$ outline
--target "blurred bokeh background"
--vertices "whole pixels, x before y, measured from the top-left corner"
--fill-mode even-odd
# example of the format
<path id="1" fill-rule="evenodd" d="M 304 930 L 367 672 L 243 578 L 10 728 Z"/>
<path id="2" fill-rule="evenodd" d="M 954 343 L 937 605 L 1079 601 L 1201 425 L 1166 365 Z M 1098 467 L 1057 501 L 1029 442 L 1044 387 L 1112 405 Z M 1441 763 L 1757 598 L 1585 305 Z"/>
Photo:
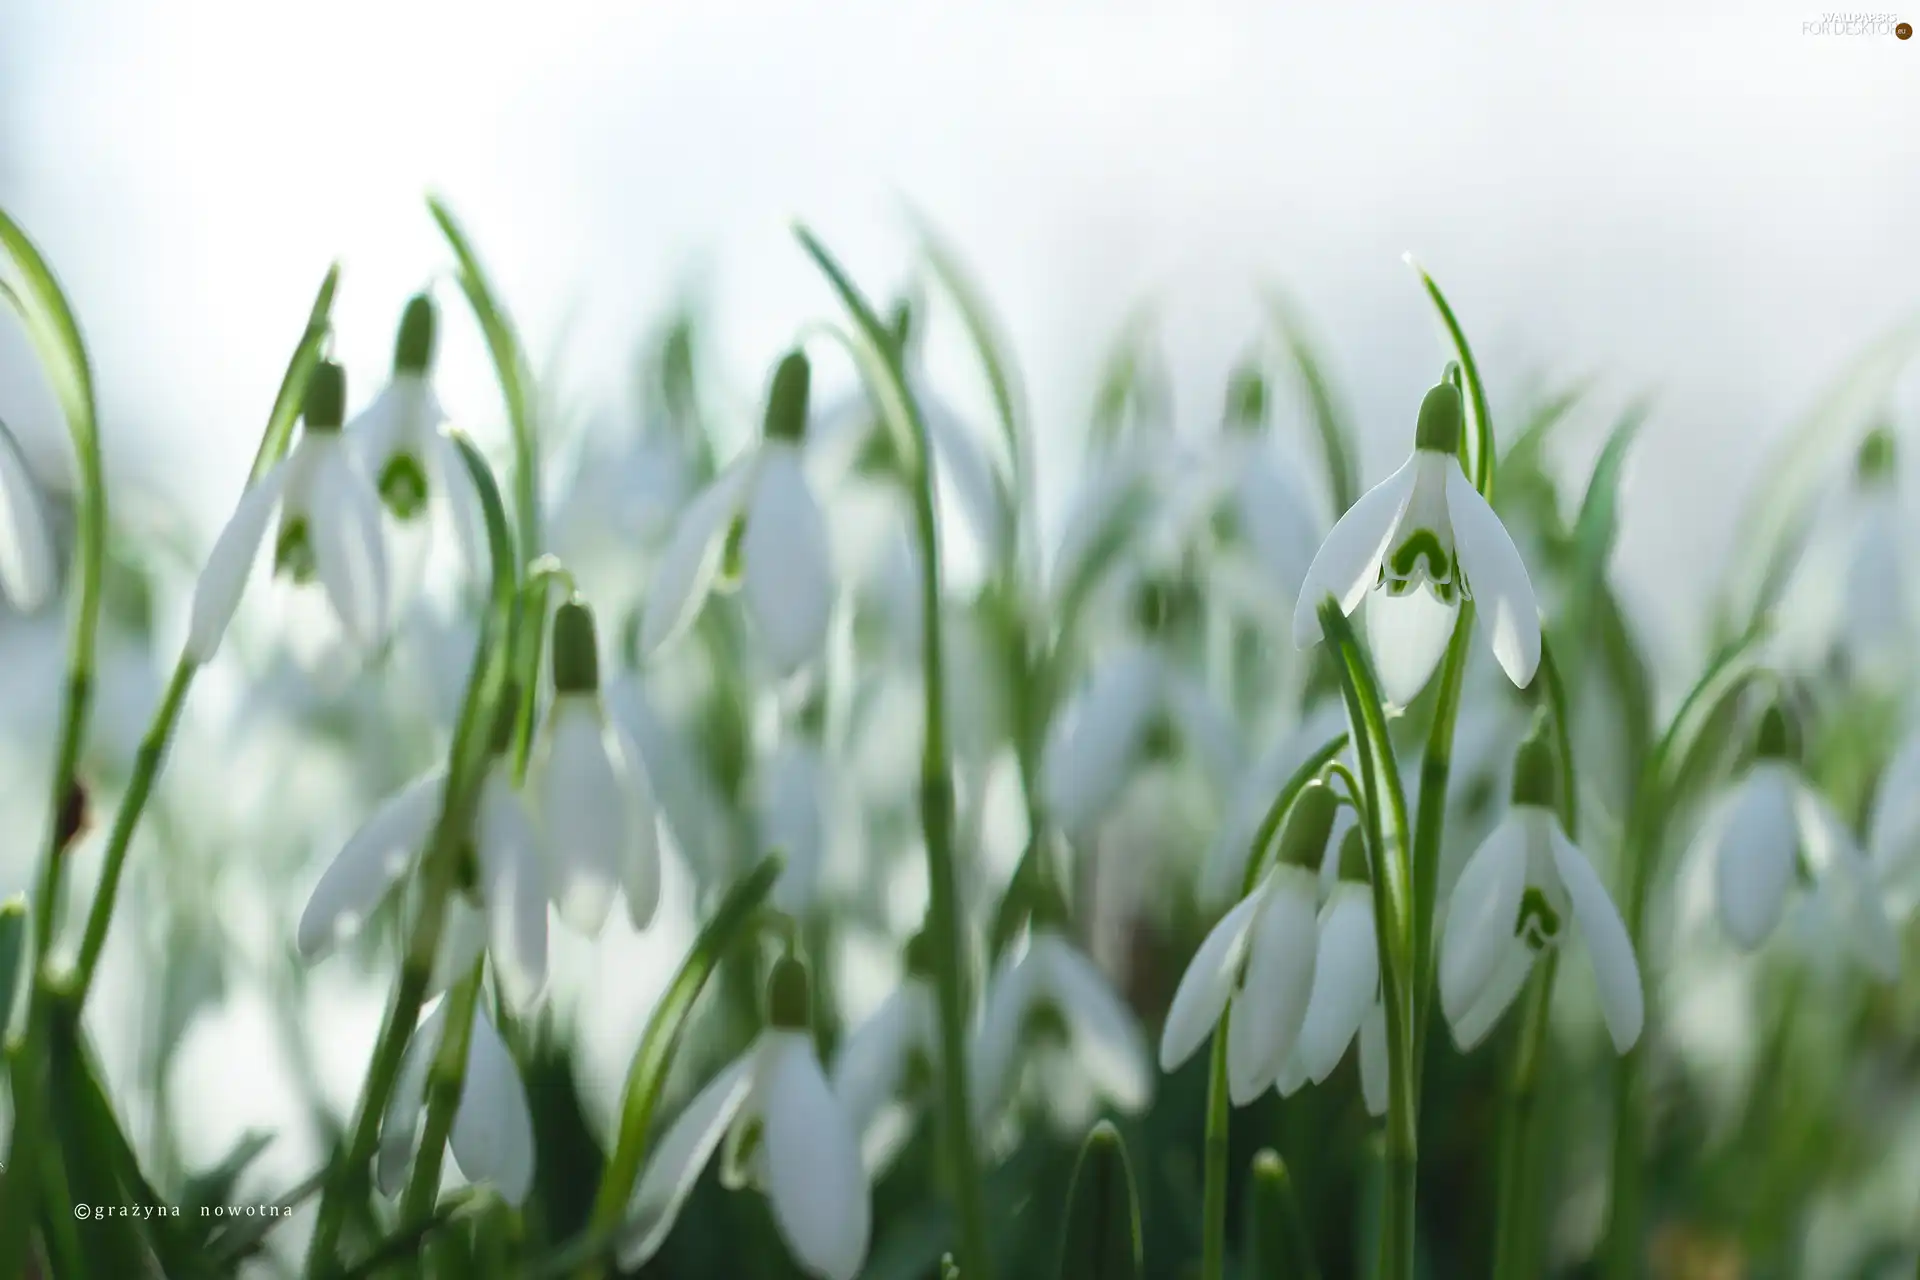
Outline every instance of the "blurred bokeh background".
<path id="1" fill-rule="evenodd" d="M 1445 285 L 1508 418 L 1556 388 L 1591 382 L 1551 461 L 1575 492 L 1621 405 L 1652 397 L 1624 492 L 1613 578 L 1663 682 L 1690 678 L 1764 457 L 1859 356 L 1920 318 L 1920 43 L 1811 34 L 1820 11 L 1778 3 L 1358 5 L 1312 12 L 1256 3 L 493 3 L 0 0 L 0 202 L 34 233 L 72 297 L 95 362 L 121 558 L 93 758 L 104 798 L 119 784 L 183 630 L 184 591 L 234 497 L 316 283 L 335 257 L 345 264 L 334 339 L 360 401 L 382 380 L 405 297 L 437 278 L 448 318 L 439 386 L 453 419 L 502 444 L 499 392 L 420 196 L 431 188 L 459 210 L 513 310 L 542 379 L 556 498 L 578 453 L 639 435 L 650 334 L 675 307 L 695 315 L 704 403 L 723 441 L 747 438 L 770 362 L 833 301 L 788 232 L 804 216 L 878 294 L 912 283 L 916 209 L 962 254 L 1000 319 L 1025 384 L 1038 455 L 1041 542 L 1054 543 L 1079 481 L 1089 411 L 1116 333 L 1141 313 L 1166 364 L 1176 432 L 1213 431 L 1228 370 L 1263 339 L 1263 287 L 1284 286 L 1307 318 L 1361 432 L 1366 483 L 1395 463 L 1447 349 L 1402 253 L 1411 250 Z M 254 1127 L 280 1134 L 249 1175 L 263 1192 L 306 1174 L 356 1090 L 385 994 L 373 954 L 298 974 L 289 955 L 292 922 L 319 866 L 377 797 L 430 761 L 457 688 L 461 629 L 442 617 L 375 674 L 317 673 L 262 622 L 202 680 L 146 833 L 93 1022 L 131 1129 L 161 1169 L 205 1166 Z M 689 938 L 696 872 L 675 871 L 662 925 L 562 955 L 555 986 L 590 1130 L 606 1122 L 641 1017 Z M 25 886 L 36 848 L 63 639 L 58 611 L 0 620 L 0 892 Z M 0 407 L 61 510 L 73 478 L 59 419 L 24 340 L 0 326 Z M 842 981 L 855 1016 L 885 991 L 920 893 L 910 873 L 853 943 Z M 958 326 L 934 314 L 928 376 L 987 434 L 990 402 Z M 1920 421 L 1920 379 L 1880 378 L 1854 417 Z M 1920 1203 L 1920 1141 L 1911 1141 L 1885 1195 L 1892 1218 Z M 1566 1232 L 1576 1255 L 1599 1217 L 1588 1185 Z M 822 364 L 823 399 L 852 389 L 851 370 Z M 1158 1124 L 1198 1129 L 1197 1092 Z M 1885 1119 L 1917 1135 L 1911 1094 Z M 1159 1001 L 1177 971 L 1135 980 Z M 1272 724 L 1249 717 L 1242 735 L 1257 750 Z"/>

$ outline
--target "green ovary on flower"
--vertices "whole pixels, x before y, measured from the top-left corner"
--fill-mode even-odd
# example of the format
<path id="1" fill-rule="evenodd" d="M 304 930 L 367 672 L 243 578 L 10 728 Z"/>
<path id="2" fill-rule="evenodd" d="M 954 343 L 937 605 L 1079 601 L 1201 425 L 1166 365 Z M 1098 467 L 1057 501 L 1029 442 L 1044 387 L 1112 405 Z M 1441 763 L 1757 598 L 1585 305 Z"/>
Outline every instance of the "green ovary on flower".
<path id="1" fill-rule="evenodd" d="M 307 520 L 299 515 L 282 521 L 276 540 L 274 556 L 274 569 L 276 574 L 286 576 L 298 585 L 308 585 L 315 581 L 317 574 L 317 562 Z"/>
<path id="2" fill-rule="evenodd" d="M 1561 915 L 1549 902 L 1544 892 L 1539 887 L 1529 886 L 1523 893 L 1515 925 L 1515 934 L 1537 953 L 1558 943 L 1562 928 Z"/>
<path id="3" fill-rule="evenodd" d="M 378 491 L 383 504 L 398 520 L 407 521 L 426 513 L 429 485 L 426 471 L 420 459 L 409 453 L 396 453 L 385 465 L 378 478 Z"/>

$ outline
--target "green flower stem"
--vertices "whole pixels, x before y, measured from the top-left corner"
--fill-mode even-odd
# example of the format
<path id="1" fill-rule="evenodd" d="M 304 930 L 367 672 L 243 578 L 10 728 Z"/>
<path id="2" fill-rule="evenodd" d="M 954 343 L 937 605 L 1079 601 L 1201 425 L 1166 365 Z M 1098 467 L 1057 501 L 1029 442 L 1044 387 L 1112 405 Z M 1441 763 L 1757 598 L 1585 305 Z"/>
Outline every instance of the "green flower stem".
<path id="1" fill-rule="evenodd" d="M 423 1135 L 402 1200 L 400 1218 L 402 1224 L 431 1217 L 438 1192 L 444 1155 L 462 1093 L 472 1032 L 484 971 L 484 960 L 476 962 L 469 973 L 454 986 L 446 998 L 447 1015 L 428 1075 L 425 1097 L 426 1113 Z"/>
<path id="2" fill-rule="evenodd" d="M 336 1266 L 340 1235 L 348 1212 L 364 1200 L 369 1165 L 377 1145 L 380 1123 L 399 1072 L 408 1039 L 414 1033 L 438 950 L 449 898 L 455 890 L 459 856 L 467 836 L 485 762 L 495 703 L 507 682 L 506 659 L 512 648 L 511 627 L 517 583 L 512 538 L 498 486 L 480 453 L 464 434 L 452 434 L 480 497 L 488 532 L 492 577 L 491 600 L 482 624 L 471 675 L 451 748 L 442 810 L 421 866 L 422 901 L 393 999 L 379 1038 L 347 1147 L 341 1151 L 320 1204 L 307 1262 L 307 1275 L 318 1278 Z"/>
<path id="3" fill-rule="evenodd" d="M 1229 1124 L 1230 1114 L 1227 1049 L 1230 1014 L 1225 1014 L 1215 1030 L 1210 1060 L 1204 1145 L 1204 1170 L 1201 1279 L 1222 1280 L 1224 1273 L 1230 1142 Z"/>
<path id="4" fill-rule="evenodd" d="M 976 1149 L 967 1070 L 967 950 L 961 915 L 953 840 L 954 796 L 946 737 L 939 531 L 935 515 L 931 447 L 925 422 L 907 384 L 898 352 L 879 318 L 826 248 L 803 227 L 795 228 L 802 245 L 828 279 L 857 324 L 862 342 L 853 344 L 863 376 L 910 463 L 908 477 L 920 563 L 925 719 L 921 788 L 921 812 L 929 875 L 928 937 L 933 946 L 940 1033 L 942 1126 L 957 1211 L 960 1267 L 967 1280 L 990 1280 L 992 1267 L 982 1181 Z"/>
<path id="5" fill-rule="evenodd" d="M 1378 1275 L 1384 1280 L 1408 1280 L 1413 1275 L 1417 1154 L 1418 1077 L 1415 1060 L 1411 949 L 1414 941 L 1405 797 L 1386 727 L 1383 705 L 1372 671 L 1338 602 L 1329 597 L 1318 609 L 1323 635 L 1335 652 L 1355 755 L 1367 800 L 1363 817 L 1375 911 L 1389 1058 L 1389 1107 L 1385 1148 L 1386 1178 Z"/>
<path id="6" fill-rule="evenodd" d="M 1291 1280 L 1321 1280 L 1321 1274 L 1290 1171 L 1276 1151 L 1268 1147 L 1257 1153 L 1252 1163 L 1250 1276 L 1287 1277 Z"/>
<path id="7" fill-rule="evenodd" d="M 1439 676 L 1434 712 L 1421 765 L 1412 859 L 1414 903 L 1412 955 L 1414 1062 L 1423 1062 L 1434 987 L 1434 934 L 1438 904 L 1438 878 L 1443 846 L 1454 739 L 1466 665 L 1473 640 L 1475 613 L 1472 601 L 1463 599 Z"/>

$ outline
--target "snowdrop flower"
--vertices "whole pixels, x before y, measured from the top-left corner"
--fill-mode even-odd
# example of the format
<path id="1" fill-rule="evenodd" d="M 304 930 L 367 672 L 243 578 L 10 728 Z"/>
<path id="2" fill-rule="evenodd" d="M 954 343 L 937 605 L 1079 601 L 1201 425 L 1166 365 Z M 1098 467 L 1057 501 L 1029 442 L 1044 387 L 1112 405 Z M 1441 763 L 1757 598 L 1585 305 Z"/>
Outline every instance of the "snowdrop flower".
<path id="1" fill-rule="evenodd" d="M 936 996 L 925 934 L 917 934 L 908 945 L 906 972 L 901 982 L 879 1007 L 842 1040 L 832 1066 L 831 1077 L 835 1094 L 846 1109 L 857 1131 L 864 1134 L 889 1105 L 911 1091 L 917 1082 L 931 1080 L 939 1056 Z"/>
<path id="2" fill-rule="evenodd" d="M 1603 1016 L 1617 1052 L 1624 1054 L 1638 1041 L 1644 1018 L 1644 998 L 1637 964 L 1622 917 L 1587 859 L 1564 835 L 1555 811 L 1556 777 L 1551 745 L 1537 735 L 1524 744 L 1515 758 L 1511 805 L 1505 817 L 1466 863 L 1448 904 L 1439 965 L 1440 1003 L 1462 1051 L 1475 1047 L 1520 992 L 1539 952 L 1564 941 L 1570 922 L 1579 925 L 1595 973 Z"/>
<path id="3" fill-rule="evenodd" d="M 473 1013 L 463 1087 L 448 1141 L 459 1172 L 471 1182 L 492 1184 L 509 1203 L 523 1205 L 531 1190 L 535 1159 L 534 1135 L 527 1095 L 511 1055 L 482 1006 Z M 447 1020 L 444 1001 L 419 1027 L 409 1043 L 382 1122 L 375 1176 L 384 1195 L 398 1195 L 421 1140 L 420 1128 L 429 1074 Z"/>
<path id="4" fill-rule="evenodd" d="M 969 1050 L 975 1122 L 983 1128 L 999 1117 L 1016 1096 L 1025 1069 L 1033 1069 L 1047 1085 L 1057 1106 L 1085 1100 L 1087 1089 L 1129 1114 L 1144 1109 L 1152 1093 L 1151 1061 L 1145 1037 L 1134 1015 L 1093 962 L 1049 922 L 1036 921 L 1023 952 L 1003 956 L 987 983 L 980 1022 Z M 1074 1087 L 1082 1091 L 1078 1099 L 1067 1094 Z"/>
<path id="5" fill-rule="evenodd" d="M 336 364 L 323 360 L 314 370 L 306 392 L 303 432 L 289 455 L 247 489 L 211 551 L 194 591 L 186 650 L 188 660 L 201 664 L 213 658 L 237 609 L 273 514 L 281 516 L 274 551 L 274 572 L 304 586 L 317 578 L 345 632 L 358 644 L 372 649 L 386 640 L 389 620 L 387 563 L 378 497 L 355 453 L 344 444 L 341 431 L 346 395 L 344 371 Z"/>
<path id="6" fill-rule="evenodd" d="M 1449 642 L 1461 600 L 1475 600 L 1498 662 L 1516 687 L 1530 684 L 1541 656 L 1536 598 L 1523 561 L 1500 521 L 1463 472 L 1457 456 L 1463 411 L 1459 389 L 1444 381 L 1430 390 L 1421 405 L 1414 454 L 1398 471 L 1362 496 L 1339 520 L 1313 559 L 1293 617 L 1295 646 L 1305 648 L 1322 638 L 1317 609 L 1330 595 L 1348 615 L 1366 599 L 1368 640 L 1388 699 L 1407 706 L 1423 688 Z"/>
<path id="7" fill-rule="evenodd" d="M 1367 1052 L 1367 1037 L 1361 1033 L 1370 1018 L 1378 1016 L 1385 1031 L 1373 900 L 1362 832 L 1357 826 L 1349 828 L 1337 854 L 1337 879 L 1317 918 L 1318 939 L 1313 984 L 1293 1053 L 1306 1078 L 1317 1085 L 1324 1082 L 1345 1055 L 1348 1045 L 1359 1036 L 1363 1057 Z"/>
<path id="8" fill-rule="evenodd" d="M 591 609 L 575 599 L 557 608 L 552 627 L 552 668 L 554 693 L 540 750 L 529 775 L 549 868 L 550 894 L 563 922 L 580 933 L 597 937 L 608 916 L 615 893 L 623 890 L 630 920 L 636 929 L 647 929 L 657 911 L 662 886 L 656 801 L 641 759 L 609 716 L 600 693 L 597 641 Z"/>
<path id="9" fill-rule="evenodd" d="M 1742 950 L 1756 951 L 1774 932 L 1784 916 L 1791 888 L 1800 883 L 1816 891 L 1842 946 L 1883 977 L 1898 973 L 1900 943 L 1881 903 L 1871 864 L 1855 845 L 1844 824 L 1794 766 L 1794 731 L 1783 708 L 1770 705 L 1759 726 L 1752 764 L 1720 800 L 1696 841 L 1695 854 L 1714 868 L 1717 911 L 1728 937 Z M 1887 840 L 1895 814 L 1890 810 L 1878 834 Z"/>
<path id="10" fill-rule="evenodd" d="M 480 786 L 470 847 L 462 852 L 459 891 L 451 905 L 437 967 L 444 979 L 465 973 L 485 947 L 493 958 L 495 974 L 511 1004 L 524 1008 L 542 992 L 547 972 L 547 895 L 535 834 L 513 783 L 505 750 L 513 722 L 512 710 L 504 707 L 493 745 L 495 750 Z M 443 809 L 446 774 L 442 767 L 417 779 L 379 805 L 326 868 L 311 893 L 298 924 L 296 943 L 301 958 L 310 963 L 326 955 L 339 940 L 356 933 L 396 885 L 413 870 L 429 845 Z"/>
<path id="11" fill-rule="evenodd" d="M 1891 432 L 1884 428 L 1871 432 L 1859 450 L 1856 466 L 1856 483 L 1849 510 L 1851 524 L 1847 546 L 1840 642 L 1843 650 L 1867 675 L 1893 678 L 1907 661 L 1914 634 L 1914 617 L 1904 552 L 1910 543 L 1899 502 L 1896 446 Z"/>
<path id="12" fill-rule="evenodd" d="M 1166 1019 L 1158 1057 L 1162 1070 L 1170 1073 L 1191 1057 L 1229 1012 L 1227 1055 L 1229 1094 L 1234 1105 L 1247 1105 L 1274 1084 L 1301 1034 L 1315 980 L 1318 946 L 1318 868 L 1331 836 L 1338 803 L 1330 788 L 1316 781 L 1296 798 L 1283 829 L 1276 863 L 1253 892 L 1231 909 L 1208 935 L 1180 980 Z"/>
<path id="13" fill-rule="evenodd" d="M 487 544 L 482 514 L 462 457 L 444 430 L 446 416 L 429 379 L 435 355 L 437 319 L 432 298 L 422 293 L 408 300 L 396 339 L 392 376 L 387 386 L 346 426 L 346 436 L 358 452 L 386 510 L 402 528 L 425 522 L 437 498 L 451 519 L 464 563 L 471 568 L 483 568 Z"/>
<path id="14" fill-rule="evenodd" d="M 769 982 L 769 1024 L 746 1053 L 720 1072 L 689 1104 L 660 1140 L 629 1204 L 630 1233 L 619 1259 L 622 1269 L 635 1270 L 658 1252 L 704 1167 L 725 1137 L 746 1178 L 766 1193 L 780 1232 L 795 1260 L 811 1275 L 830 1280 L 853 1280 L 865 1264 L 871 1225 L 870 1194 L 854 1124 L 820 1069 L 811 1029 L 809 984 L 804 967 L 791 957 L 780 960 Z"/>
<path id="15" fill-rule="evenodd" d="M 746 607 L 769 659 L 781 673 L 791 673 L 823 650 L 836 589 L 825 520 L 804 475 L 802 445 L 806 421 L 810 368 L 804 354 L 795 350 L 776 369 L 768 400 L 763 441 L 732 465 L 687 506 L 661 555 L 641 623 L 641 652 L 649 656 L 688 627 L 737 553 Z"/>
<path id="16" fill-rule="evenodd" d="M 51 535 L 38 484 L 11 430 L 0 422 L 0 590 L 21 613 L 36 611 L 54 592 L 58 572 Z"/>
<path id="17" fill-rule="evenodd" d="M 825 851 L 827 818 L 826 775 L 818 750 L 803 741 L 788 741 L 775 750 L 755 773 L 756 819 L 762 853 L 779 853 L 786 862 L 771 894 L 774 907 L 789 915 L 803 915 L 815 900 Z"/>

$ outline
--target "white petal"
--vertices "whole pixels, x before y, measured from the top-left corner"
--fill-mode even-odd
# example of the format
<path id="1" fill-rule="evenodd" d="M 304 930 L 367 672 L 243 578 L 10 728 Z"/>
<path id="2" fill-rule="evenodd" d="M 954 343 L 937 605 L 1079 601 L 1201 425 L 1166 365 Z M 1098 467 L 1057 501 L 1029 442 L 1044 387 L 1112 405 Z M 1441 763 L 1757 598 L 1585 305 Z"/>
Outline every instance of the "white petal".
<path id="1" fill-rule="evenodd" d="M 1241 531 L 1274 585 L 1289 597 L 1298 598 L 1318 546 L 1314 503 L 1295 475 L 1265 448 L 1243 450 L 1238 458 L 1237 474 L 1233 478 L 1235 510 Z"/>
<path id="2" fill-rule="evenodd" d="M 1366 601 L 1365 621 L 1369 645 L 1386 699 L 1395 706 L 1407 707 L 1424 688 L 1445 652 L 1458 616 L 1456 604 L 1442 602 L 1423 584 L 1396 596 L 1383 589 L 1373 592 Z"/>
<path id="3" fill-rule="evenodd" d="M 1035 970 L 1024 955 L 1018 961 L 1003 956 L 986 987 L 979 1024 L 969 1045 L 969 1072 L 976 1126 L 983 1127 L 997 1117 L 1010 1099 L 1018 1079 L 1020 1041 L 1036 987 Z"/>
<path id="4" fill-rule="evenodd" d="M 452 1153 L 462 1173 L 471 1181 L 491 1183 L 510 1204 L 523 1205 L 531 1189 L 535 1159 L 533 1127 L 525 1088 L 511 1055 L 484 1011 L 475 1011 L 471 1032 L 465 1077 L 449 1140 Z"/>
<path id="5" fill-rule="evenodd" d="M 1340 885 L 1321 913 L 1314 983 L 1295 1051 L 1314 1083 L 1322 1083 L 1338 1064 L 1368 1012 L 1378 1000 L 1379 970 L 1371 891 L 1364 885 L 1348 883 Z"/>
<path id="6" fill-rule="evenodd" d="M 476 846 L 489 922 L 489 944 L 497 978 L 510 1005 L 525 1010 L 544 988 L 547 972 L 548 929 L 546 884 L 539 860 L 537 838 L 505 770 L 496 765 L 484 780 L 476 816 Z"/>
<path id="7" fill-rule="evenodd" d="M 239 604 L 268 527 L 291 475 L 295 474 L 295 458 L 283 460 L 244 492 L 235 510 L 215 542 L 195 586 L 185 653 L 189 661 L 202 663 L 212 660 Z"/>
<path id="8" fill-rule="evenodd" d="M 1525 942 L 1510 936 L 1503 947 L 1491 975 L 1469 1005 L 1457 1018 L 1449 1015 L 1448 1019 L 1457 1048 L 1464 1053 L 1476 1047 L 1494 1027 L 1519 994 L 1532 970 L 1536 955 Z"/>
<path id="9" fill-rule="evenodd" d="M 762 1045 L 758 1045 L 721 1071 L 692 1100 L 655 1146 L 629 1204 L 629 1233 L 618 1258 L 622 1269 L 635 1270 L 652 1257 L 666 1240 L 688 1195 L 753 1089 Z"/>
<path id="10" fill-rule="evenodd" d="M 1159 1053 L 1160 1069 L 1169 1073 L 1188 1060 L 1218 1024 L 1236 987 L 1249 945 L 1251 930 L 1263 900 L 1258 891 L 1239 902 L 1211 930 L 1183 974 L 1166 1016 Z"/>
<path id="11" fill-rule="evenodd" d="M 1920 861 L 1920 731 L 1911 734 L 1902 742 L 1883 772 L 1877 786 L 1869 828 L 1868 847 L 1875 869 L 1880 876 L 1889 880 L 1902 875 Z"/>
<path id="12" fill-rule="evenodd" d="M 754 455 L 748 454 L 731 465 L 681 513 L 672 535 L 661 554 L 644 605 L 640 641 L 641 654 L 648 657 L 690 625 L 704 603 L 719 568 L 730 526 L 739 513 L 754 472 Z"/>
<path id="13" fill-rule="evenodd" d="M 805 479 L 800 451 L 789 443 L 769 442 L 760 447 L 762 455 L 747 511 L 742 553 L 744 602 L 771 662 L 782 673 L 794 671 L 823 650 L 834 597 L 834 579 L 825 519 Z"/>
<path id="14" fill-rule="evenodd" d="M 767 1079 L 762 1112 L 766 1189 L 778 1227 L 797 1260 L 812 1273 L 832 1280 L 853 1280 L 865 1262 L 870 1232 L 870 1196 L 855 1129 L 820 1071 L 809 1035 L 794 1032 L 768 1032 L 777 1043 Z"/>
<path id="15" fill-rule="evenodd" d="M 1151 1098 L 1153 1083 L 1152 1057 L 1138 1020 L 1104 975 L 1082 952 L 1058 937 L 1043 933 L 1032 938 L 1029 960 L 1038 964 L 1046 987 L 1068 1027 L 1079 1068 L 1084 1077 L 1124 1113 L 1142 1110 Z"/>
<path id="16" fill-rule="evenodd" d="M 375 648 L 387 638 L 389 593 L 387 564 L 379 498 L 354 456 L 338 443 L 331 445 L 315 466 L 307 515 L 317 574 L 346 633 L 362 646 Z"/>
<path id="17" fill-rule="evenodd" d="M 377 1185 L 384 1195 L 393 1196 L 400 1192 L 419 1136 L 417 1132 L 430 1068 L 445 1024 L 444 1005 L 437 1007 L 417 1028 L 409 1040 L 382 1119 L 375 1171 Z"/>
<path id="18" fill-rule="evenodd" d="M 1041 784 L 1048 811 L 1064 832 L 1082 833 L 1108 808 L 1125 783 L 1130 768 L 1141 747 L 1151 717 L 1159 706 L 1164 674 L 1157 658 L 1145 649 L 1133 648 L 1115 657 L 1096 672 L 1082 699 L 1049 738 L 1042 761 Z"/>
<path id="19" fill-rule="evenodd" d="M 322 874 L 309 897 L 297 929 L 297 948 L 302 958 L 311 961 L 327 951 L 340 938 L 356 931 L 424 850 L 440 814 L 445 777 L 444 769 L 435 769 L 382 802 L 344 846 Z"/>
<path id="20" fill-rule="evenodd" d="M 1384 1004 L 1376 1001 L 1362 1022 L 1359 1032 L 1359 1063 L 1363 1100 L 1370 1115 L 1377 1117 L 1385 1115 L 1388 1109 L 1390 1067 Z"/>
<path id="21" fill-rule="evenodd" d="M 937 477 L 950 485 L 974 534 L 995 564 L 1003 551 L 1004 514 L 993 471 L 967 424 L 942 401 L 922 387 L 914 391 L 933 447 Z"/>
<path id="22" fill-rule="evenodd" d="M 491 570 L 491 552 L 481 500 L 460 450 L 447 435 L 436 430 L 430 434 L 428 463 L 443 499 L 443 508 L 451 526 L 460 563 L 475 581 L 485 582 Z"/>
<path id="23" fill-rule="evenodd" d="M 1640 975 L 1629 935 L 1616 907 L 1585 856 L 1565 836 L 1555 822 L 1550 833 L 1555 867 L 1567 893 L 1595 972 L 1603 1015 L 1617 1053 L 1625 1054 L 1637 1041 L 1644 1023 L 1644 999 Z"/>
<path id="24" fill-rule="evenodd" d="M 565 923 L 578 932 L 595 937 L 603 926 L 620 881 L 632 834 L 628 780 L 614 750 L 610 749 L 598 705 L 587 695 L 571 694 L 560 697 L 551 713 L 545 759 L 536 775 L 537 804 L 549 861 L 550 895 Z"/>
<path id="25" fill-rule="evenodd" d="M 21 613 L 33 612 L 50 597 L 56 584 L 57 570 L 49 527 L 37 483 L 11 431 L 0 422 L 0 587 Z"/>
<path id="26" fill-rule="evenodd" d="M 858 1131 L 864 1132 L 885 1106 L 897 1096 L 906 1073 L 910 1056 L 917 1047 L 916 980 L 909 978 L 893 991 L 872 1014 L 841 1041 L 832 1066 L 832 1087 Z"/>
<path id="27" fill-rule="evenodd" d="M 662 876 L 658 804 L 639 749 L 620 723 L 610 721 L 606 737 L 619 763 L 618 775 L 623 779 L 630 844 L 621 853 L 622 888 L 630 923 L 641 932 L 650 927 L 657 913 L 661 895 Z"/>
<path id="28" fill-rule="evenodd" d="M 1253 930 L 1242 987 L 1233 999 L 1228 1052 L 1229 1094 L 1235 1105 L 1246 1105 L 1271 1085 L 1297 1041 L 1313 986 L 1318 945 L 1316 876 L 1302 868 L 1282 866 L 1273 871 L 1265 905 Z"/>
<path id="29" fill-rule="evenodd" d="M 1459 563 L 1498 662 L 1517 688 L 1530 685 L 1539 663 L 1541 648 L 1538 606 L 1526 567 L 1515 545 L 1499 519 L 1458 466 L 1449 466 L 1447 474 L 1447 504 Z"/>
<path id="30" fill-rule="evenodd" d="M 1327 595 L 1335 597 L 1343 613 L 1350 614 L 1376 581 L 1380 562 L 1413 492 L 1418 454 L 1417 450 L 1402 467 L 1359 498 L 1337 522 L 1314 557 L 1296 605 L 1293 628 L 1295 648 L 1306 648 L 1322 638 L 1317 611 Z"/>
<path id="31" fill-rule="evenodd" d="M 1757 762 L 1740 784 L 1734 804 L 1719 829 L 1715 857 L 1717 897 L 1723 927 L 1737 946 L 1750 951 L 1758 948 L 1778 925 L 1796 870 L 1798 831 L 1793 802 L 1795 784 L 1785 766 L 1770 761 Z"/>
<path id="32" fill-rule="evenodd" d="M 792 741 L 776 751 L 759 772 L 756 788 L 761 853 L 779 852 L 784 859 L 784 868 L 771 896 L 775 906 L 788 914 L 803 914 L 813 902 L 824 855 L 825 832 L 825 776 L 816 752 L 804 744 Z"/>
<path id="33" fill-rule="evenodd" d="M 427 989 L 429 996 L 438 995 L 470 975 L 485 953 L 488 939 L 488 919 L 486 914 L 475 906 L 465 893 L 457 893 L 448 900 L 439 946 Z"/>
<path id="34" fill-rule="evenodd" d="M 1211 779 L 1224 788 L 1241 772 L 1244 763 L 1238 725 L 1230 713 L 1217 702 L 1199 681 L 1168 670 L 1164 680 L 1165 710 L 1178 732 L 1182 745 L 1200 761 Z"/>
<path id="35" fill-rule="evenodd" d="M 1519 908 L 1526 886 L 1527 832 L 1523 814 L 1511 809 L 1465 865 L 1448 902 L 1439 966 L 1441 1004 L 1449 1022 L 1458 1019 L 1476 1001 L 1514 940 Z"/>
<path id="36" fill-rule="evenodd" d="M 1288 1055 L 1274 1083 L 1274 1088 L 1281 1098 L 1290 1098 L 1308 1083 L 1308 1073 L 1298 1053 Z"/>

